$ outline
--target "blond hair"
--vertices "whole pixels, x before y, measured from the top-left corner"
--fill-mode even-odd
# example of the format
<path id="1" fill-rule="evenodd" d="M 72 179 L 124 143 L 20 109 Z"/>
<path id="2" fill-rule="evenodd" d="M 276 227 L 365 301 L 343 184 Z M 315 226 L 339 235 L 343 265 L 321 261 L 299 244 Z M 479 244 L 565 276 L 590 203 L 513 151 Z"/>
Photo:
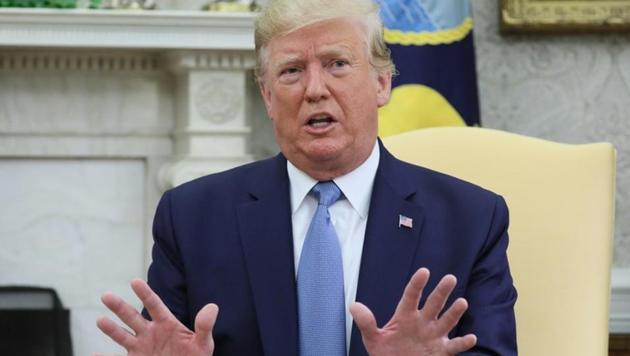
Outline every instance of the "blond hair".
<path id="1" fill-rule="evenodd" d="M 388 71 L 392 74 L 395 69 L 383 37 L 383 26 L 379 16 L 379 6 L 372 0 L 269 0 L 267 5 L 255 21 L 255 45 L 257 62 L 256 67 L 256 76 L 259 80 L 264 75 L 266 54 L 265 48 L 273 38 L 284 35 L 320 21 L 344 17 L 354 17 L 362 21 L 366 29 L 366 43 L 371 65 L 380 73 Z"/>

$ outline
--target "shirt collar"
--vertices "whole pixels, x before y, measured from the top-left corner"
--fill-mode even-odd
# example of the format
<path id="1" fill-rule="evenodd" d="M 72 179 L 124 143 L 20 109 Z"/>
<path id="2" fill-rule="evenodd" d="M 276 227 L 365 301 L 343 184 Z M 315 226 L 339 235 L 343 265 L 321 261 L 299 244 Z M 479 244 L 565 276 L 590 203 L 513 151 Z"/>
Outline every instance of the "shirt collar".
<path id="1" fill-rule="evenodd" d="M 333 180 L 340 189 L 343 194 L 361 218 L 367 218 L 373 185 L 380 157 L 378 142 L 375 142 L 373 149 L 369 157 L 359 166 L 354 170 L 344 175 Z M 296 167 L 287 159 L 287 169 L 290 182 L 291 203 L 292 213 L 296 212 L 311 189 L 318 181 L 314 179 Z"/>

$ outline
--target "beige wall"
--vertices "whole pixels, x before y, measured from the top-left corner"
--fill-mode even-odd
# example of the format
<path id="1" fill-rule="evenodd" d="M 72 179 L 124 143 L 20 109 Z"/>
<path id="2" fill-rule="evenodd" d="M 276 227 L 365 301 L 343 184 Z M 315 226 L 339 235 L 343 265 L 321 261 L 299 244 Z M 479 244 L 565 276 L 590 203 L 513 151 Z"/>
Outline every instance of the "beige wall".
<path id="1" fill-rule="evenodd" d="M 567 143 L 583 143 L 599 141 L 613 142 L 618 152 L 617 171 L 617 205 L 614 267 L 630 267 L 630 156 L 630 44 L 630 34 L 572 35 L 500 35 L 498 28 L 498 0 L 473 0 L 477 65 L 483 126 L 490 127 Z"/>

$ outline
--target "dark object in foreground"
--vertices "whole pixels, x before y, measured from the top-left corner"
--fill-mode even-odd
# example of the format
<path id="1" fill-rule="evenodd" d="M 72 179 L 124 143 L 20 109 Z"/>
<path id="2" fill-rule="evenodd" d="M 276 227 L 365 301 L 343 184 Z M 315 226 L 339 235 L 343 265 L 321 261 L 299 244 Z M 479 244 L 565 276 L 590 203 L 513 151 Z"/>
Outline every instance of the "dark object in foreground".
<path id="1" fill-rule="evenodd" d="M 50 288 L 5 286 L 0 288 L 0 355 L 41 356 L 73 356 L 70 332 L 70 311 L 64 308 L 55 290 Z"/>

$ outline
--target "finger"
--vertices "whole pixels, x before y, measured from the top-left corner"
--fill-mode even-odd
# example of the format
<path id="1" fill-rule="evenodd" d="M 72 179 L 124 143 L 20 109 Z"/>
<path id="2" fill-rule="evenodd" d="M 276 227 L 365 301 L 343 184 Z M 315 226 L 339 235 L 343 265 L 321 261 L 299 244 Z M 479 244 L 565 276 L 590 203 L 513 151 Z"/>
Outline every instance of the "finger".
<path id="1" fill-rule="evenodd" d="M 372 340 L 376 337 L 378 333 L 378 329 L 375 317 L 368 307 L 361 303 L 355 301 L 350 307 L 350 312 L 352 316 L 355 323 L 360 331 L 362 336 L 364 340 Z"/>
<path id="2" fill-rule="evenodd" d="M 414 274 L 406 286 L 400 301 L 397 306 L 394 317 L 400 314 L 408 313 L 417 311 L 422 292 L 429 278 L 430 274 L 429 270 L 425 268 L 419 268 Z"/>
<path id="3" fill-rule="evenodd" d="M 204 347 L 213 347 L 213 342 L 212 331 L 218 315 L 219 310 L 216 304 L 211 303 L 204 306 L 198 313 L 195 319 L 195 339 L 199 346 Z"/>
<path id="4" fill-rule="evenodd" d="M 134 307 L 127 303 L 121 298 L 110 292 L 106 292 L 101 296 L 101 300 L 106 307 L 110 310 L 128 326 L 136 332 L 136 334 L 141 333 L 146 327 L 147 322 L 138 312 Z"/>
<path id="5" fill-rule="evenodd" d="M 108 318 L 103 316 L 97 319 L 97 327 L 104 333 L 114 341 L 123 347 L 128 350 L 132 348 L 135 343 L 135 337 L 131 335 L 128 331 L 124 329 Z"/>
<path id="6" fill-rule="evenodd" d="M 466 300 L 462 298 L 458 298 L 440 318 L 438 322 L 438 329 L 439 333 L 445 335 L 449 333 L 457 324 L 467 309 L 468 308 L 468 304 Z"/>
<path id="7" fill-rule="evenodd" d="M 173 316 L 169 309 L 165 305 L 159 297 L 148 285 L 143 279 L 135 279 L 131 281 L 131 286 L 134 292 L 142 302 L 144 306 L 147 310 L 152 320 L 157 322 L 169 319 Z"/>
<path id="8" fill-rule="evenodd" d="M 435 320 L 440 312 L 442 311 L 448 298 L 456 285 L 456 278 L 452 275 L 445 275 L 440 281 L 436 287 L 428 297 L 426 302 L 422 310 L 423 317 L 427 320 Z"/>
<path id="9" fill-rule="evenodd" d="M 466 351 L 470 349 L 476 345 L 477 339 L 474 334 L 468 334 L 461 337 L 457 337 L 452 339 L 448 341 L 446 345 L 446 349 L 448 354 L 458 354 Z"/>

